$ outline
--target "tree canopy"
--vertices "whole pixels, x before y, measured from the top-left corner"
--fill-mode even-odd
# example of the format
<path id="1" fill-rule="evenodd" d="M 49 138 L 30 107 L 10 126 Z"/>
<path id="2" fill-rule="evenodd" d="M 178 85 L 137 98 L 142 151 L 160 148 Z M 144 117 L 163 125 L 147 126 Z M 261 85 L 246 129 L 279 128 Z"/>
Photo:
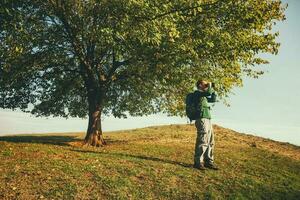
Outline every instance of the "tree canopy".
<path id="1" fill-rule="evenodd" d="M 224 97 L 236 86 L 241 86 L 244 75 L 256 77 L 264 72 L 254 69 L 257 64 L 264 64 L 268 62 L 257 56 L 262 53 L 276 54 L 280 45 L 276 41 L 277 32 L 272 31 L 273 24 L 284 19 L 284 11 L 286 7 L 278 0 L 176 0 L 172 1 L 154 0 L 1 0 L 0 12 L 0 108 L 19 109 L 39 116 L 86 117 L 97 107 L 104 114 L 111 114 L 117 117 L 129 115 L 142 115 L 160 112 L 176 115 L 183 114 L 185 94 L 193 88 L 195 80 L 202 78 L 215 82 L 219 96 Z"/>

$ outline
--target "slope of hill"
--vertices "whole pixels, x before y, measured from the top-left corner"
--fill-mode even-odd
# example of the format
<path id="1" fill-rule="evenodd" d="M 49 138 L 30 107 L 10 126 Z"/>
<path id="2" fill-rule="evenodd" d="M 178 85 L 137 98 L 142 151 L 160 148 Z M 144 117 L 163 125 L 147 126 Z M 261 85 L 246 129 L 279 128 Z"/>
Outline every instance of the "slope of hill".
<path id="1" fill-rule="evenodd" d="M 171 125 L 123 131 L 104 133 L 108 145 L 100 148 L 82 147 L 80 141 L 84 134 L 80 133 L 69 134 L 23 135 L 0 137 L 0 199 L 154 199 L 300 199 L 300 147 L 286 143 L 277 142 L 267 139 L 239 133 L 214 125 L 216 141 L 215 152 L 215 162 L 221 169 L 217 171 L 211 170 L 200 171 L 192 168 L 195 137 L 195 129 L 193 125 Z"/>

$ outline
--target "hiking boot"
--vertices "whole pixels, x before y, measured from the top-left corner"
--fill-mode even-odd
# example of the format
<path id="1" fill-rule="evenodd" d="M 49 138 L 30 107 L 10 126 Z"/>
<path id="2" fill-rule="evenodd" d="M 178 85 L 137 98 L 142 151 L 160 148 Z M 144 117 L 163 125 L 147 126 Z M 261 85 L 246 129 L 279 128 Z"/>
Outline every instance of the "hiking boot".
<path id="1" fill-rule="evenodd" d="M 196 169 L 203 170 L 205 170 L 204 164 L 200 163 L 201 164 L 195 164 L 192 166 Z"/>
<path id="2" fill-rule="evenodd" d="M 217 170 L 219 169 L 215 164 L 211 163 L 206 164 L 206 162 L 204 165 L 205 167 L 210 169 Z"/>

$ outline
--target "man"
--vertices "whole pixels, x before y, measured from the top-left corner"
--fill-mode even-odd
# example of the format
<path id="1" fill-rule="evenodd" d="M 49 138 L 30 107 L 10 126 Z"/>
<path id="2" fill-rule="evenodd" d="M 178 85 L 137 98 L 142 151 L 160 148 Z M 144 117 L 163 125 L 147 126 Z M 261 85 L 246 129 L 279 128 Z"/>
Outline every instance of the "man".
<path id="1" fill-rule="evenodd" d="M 200 114 L 199 115 L 195 122 L 195 125 L 197 129 L 197 136 L 195 148 L 194 163 L 194 168 L 198 169 L 203 170 L 207 168 L 218 170 L 218 168 L 214 163 L 214 135 L 211 120 L 210 107 L 207 103 L 212 103 L 216 101 L 216 95 L 212 87 L 212 83 L 203 80 L 199 80 L 196 84 L 198 90 L 194 92 L 197 96 L 197 100 L 199 99 Z"/>

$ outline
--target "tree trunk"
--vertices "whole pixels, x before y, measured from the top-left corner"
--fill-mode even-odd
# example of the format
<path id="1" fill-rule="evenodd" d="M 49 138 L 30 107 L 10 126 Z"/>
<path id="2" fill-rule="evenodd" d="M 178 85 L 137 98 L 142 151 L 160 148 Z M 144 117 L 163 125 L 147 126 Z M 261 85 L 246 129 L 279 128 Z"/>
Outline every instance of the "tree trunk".
<path id="1" fill-rule="evenodd" d="M 86 136 L 84 141 L 86 145 L 96 146 L 97 147 L 105 145 L 106 143 L 103 138 L 101 123 L 101 111 L 100 106 L 96 106 L 92 109 L 90 109 L 89 114 L 89 120 L 87 132 Z"/>

